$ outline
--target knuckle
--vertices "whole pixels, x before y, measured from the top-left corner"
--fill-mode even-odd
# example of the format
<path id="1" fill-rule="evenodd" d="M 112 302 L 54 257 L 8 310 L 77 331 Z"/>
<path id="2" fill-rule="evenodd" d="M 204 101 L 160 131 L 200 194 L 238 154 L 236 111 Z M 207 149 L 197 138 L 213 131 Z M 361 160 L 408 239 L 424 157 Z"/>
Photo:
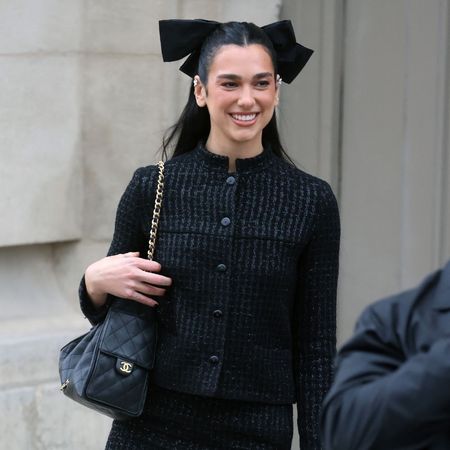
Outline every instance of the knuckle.
<path id="1" fill-rule="evenodd" d="M 137 267 L 138 261 L 137 263 L 136 258 L 129 258 L 127 261 L 128 270 L 132 273 L 135 269 Z"/>

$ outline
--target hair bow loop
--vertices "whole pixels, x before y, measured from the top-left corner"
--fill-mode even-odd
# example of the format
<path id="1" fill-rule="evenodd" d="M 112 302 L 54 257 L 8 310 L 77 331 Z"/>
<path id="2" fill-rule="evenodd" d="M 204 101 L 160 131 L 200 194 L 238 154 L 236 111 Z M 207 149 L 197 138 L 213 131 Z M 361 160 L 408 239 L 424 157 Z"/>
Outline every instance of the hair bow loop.
<path id="1" fill-rule="evenodd" d="M 266 33 L 273 44 L 277 55 L 278 72 L 281 76 L 284 82 L 289 83 L 293 81 L 307 63 L 314 51 L 296 42 L 295 34 L 290 20 L 285 20 L 266 25 L 261 28 Z"/>
<path id="2" fill-rule="evenodd" d="M 159 20 L 159 27 L 162 54 L 164 62 L 176 61 L 188 55 L 194 51 L 199 50 L 207 36 L 211 34 L 221 23 L 218 22 L 200 19 L 190 20 L 175 19 L 171 20 Z"/>

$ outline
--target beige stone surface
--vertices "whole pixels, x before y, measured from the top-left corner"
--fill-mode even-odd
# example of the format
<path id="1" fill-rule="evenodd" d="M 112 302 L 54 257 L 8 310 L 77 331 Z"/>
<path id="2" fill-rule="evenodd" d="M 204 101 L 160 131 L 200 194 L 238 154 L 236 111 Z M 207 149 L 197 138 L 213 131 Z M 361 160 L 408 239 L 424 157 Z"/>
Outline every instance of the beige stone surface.
<path id="1" fill-rule="evenodd" d="M 279 20 L 280 9 L 282 2 L 281 0 L 249 0 L 245 1 L 239 0 L 234 0 L 226 2 L 220 2 L 219 15 L 221 21 L 242 21 L 253 22 L 259 26 L 266 25 L 275 21 Z"/>
<path id="2" fill-rule="evenodd" d="M 350 335 L 355 320 L 365 305 L 377 299 L 417 284 L 429 272 L 435 269 L 450 257 L 442 251 L 443 237 L 449 230 L 442 201 L 448 176 L 445 166 L 450 150 L 445 140 L 447 122 L 444 102 L 448 69 L 443 55 L 449 51 L 447 13 L 441 1 L 397 3 L 379 3 L 354 0 L 347 2 L 344 96 L 343 100 L 341 209 L 342 223 L 342 244 L 340 301 L 341 339 Z"/>
<path id="3" fill-rule="evenodd" d="M 339 173 L 338 163 L 339 147 L 339 115 L 341 64 L 340 58 L 342 18 L 339 13 L 342 7 L 342 0 L 320 0 L 313 2 L 305 0 L 283 2 L 280 18 L 292 20 L 297 41 L 314 50 L 313 55 L 297 78 L 289 85 L 282 85 L 280 94 L 279 121 L 282 138 L 287 151 L 301 168 L 330 182 L 333 188 L 337 193 Z"/>
<path id="4" fill-rule="evenodd" d="M 272 22 L 278 20 L 281 4 L 281 0 L 249 0 L 245 2 L 241 0 L 233 0 L 226 2 L 219 0 L 181 0 L 179 8 L 179 14 L 176 18 L 190 19 L 203 18 L 201 19 L 215 20 L 220 22 L 233 21 L 244 21 L 253 22 L 261 26 Z"/>
<path id="5" fill-rule="evenodd" d="M 343 100 L 344 120 L 342 134 L 342 148 L 343 174 L 341 188 L 342 239 L 340 300 L 341 340 L 349 336 L 352 332 L 354 322 L 366 304 L 380 297 L 400 289 L 398 259 L 401 253 L 401 232 L 402 202 L 401 197 L 402 181 L 401 177 L 402 169 L 401 149 L 404 144 L 403 138 L 405 39 L 404 5 L 400 3 L 386 3 L 377 6 L 369 1 L 350 1 L 347 19 L 345 82 L 346 95 Z"/>
<path id="6" fill-rule="evenodd" d="M 27 54 L 39 52 L 74 52 L 80 50 L 80 32 L 82 28 L 82 14 L 83 0 L 68 1 L 54 0 L 1 0 L 0 5 L 0 54 L 16 54 L 20 53 Z"/>
<path id="7" fill-rule="evenodd" d="M 23 450 L 33 450 L 34 442 L 33 432 L 35 423 L 34 419 L 35 405 L 34 388 L 30 386 L 28 387 L 19 387 L 8 390 L 0 390 L 0 403 L 1 407 L 0 414 L 0 449 Z"/>
<path id="8" fill-rule="evenodd" d="M 0 92 L 0 146 L 1 150 L 0 185 L 0 246 L 54 241 L 81 238 L 81 155 L 78 147 L 80 128 L 79 115 L 80 103 L 78 77 L 78 59 L 73 56 L 56 56 L 24 57 L 0 56 L 0 84 L 2 88 Z"/>
<path id="9" fill-rule="evenodd" d="M 0 370 L 0 448 L 19 450 L 40 450 L 59 449 L 63 450 L 96 449 L 103 447 L 110 427 L 111 420 L 80 405 L 63 396 L 59 389 L 58 362 L 60 348 L 71 340 L 86 332 L 91 327 L 81 314 L 56 316 L 2 320 L 0 330 L 0 352 L 2 359 Z"/>
<path id="10" fill-rule="evenodd" d="M 222 19 L 219 18 L 219 10 L 221 7 L 221 3 L 224 3 L 220 0 L 179 0 L 179 8 L 178 15 L 174 18 L 185 19 L 199 19 L 214 20 L 218 21 Z"/>
<path id="11" fill-rule="evenodd" d="M 66 398 L 59 390 L 56 379 L 54 382 L 27 387 L 18 387 L 0 391 L 0 403 L 1 407 L 0 420 L 0 449 L 15 450 L 96 450 L 104 447 L 112 420 Z"/>
<path id="12" fill-rule="evenodd" d="M 17 320 L 1 321 L 0 344 L 0 353 L 2 357 L 2 363 L 0 367 L 0 389 L 6 389 L 11 386 L 35 384 L 57 379 L 58 373 L 59 352 L 62 346 L 89 330 L 90 324 L 80 315 L 62 315 L 36 319 L 32 318 Z M 59 385 L 59 380 L 54 384 L 55 388 Z"/>
<path id="13" fill-rule="evenodd" d="M 61 297 L 67 302 L 66 306 L 70 312 L 81 317 L 81 312 L 79 307 L 78 292 L 78 288 L 80 280 L 87 266 L 93 262 L 105 256 L 110 244 L 111 236 L 106 241 L 85 239 L 77 241 L 52 245 L 53 267 L 54 272 L 61 293 Z"/>
<path id="14" fill-rule="evenodd" d="M 404 111 L 403 121 L 404 144 L 401 151 L 402 163 L 402 205 L 403 214 L 401 226 L 402 242 L 400 284 L 402 288 L 413 286 L 424 274 L 437 267 L 450 256 L 449 252 L 445 250 L 443 236 L 450 233 L 450 228 L 445 216 L 445 197 L 450 176 L 446 165 L 449 151 L 446 130 L 450 124 L 448 113 L 449 98 L 442 94 L 448 90 L 450 70 L 449 60 L 442 56 L 447 52 L 450 57 L 448 22 L 448 14 L 445 4 L 450 8 L 450 3 L 437 0 L 431 0 L 426 5 L 419 0 L 412 0 L 409 7 L 405 9 L 408 43 L 405 53 Z M 424 37 L 421 29 L 429 30 Z"/>
<path id="15" fill-rule="evenodd" d="M 44 318 L 61 314 L 66 314 L 68 310 L 64 297 L 61 292 L 59 281 L 54 271 L 54 261 L 51 245 L 37 245 L 35 246 L 24 246 L 0 248 L 0 303 L 2 320 L 20 320 L 28 317 L 39 318 Z"/>
<path id="16" fill-rule="evenodd" d="M 56 388 L 54 383 L 48 383 L 37 386 L 35 393 L 35 399 L 36 409 L 34 417 L 36 438 L 34 450 L 81 450 L 96 450 L 104 448 L 111 425 L 111 419 L 74 402 L 66 397 Z"/>
<path id="17" fill-rule="evenodd" d="M 83 64 L 86 102 L 82 111 L 83 119 L 83 139 L 85 174 L 85 223 L 84 234 L 91 239 L 111 239 L 115 213 L 121 195 L 137 167 L 155 163 L 159 157 L 158 151 L 164 131 L 175 119 L 177 113 L 176 100 L 171 93 L 176 87 L 176 71 L 174 67 L 163 64 L 159 56 L 138 57 L 130 56 L 87 57 Z"/>
<path id="18" fill-rule="evenodd" d="M 145 54 L 160 54 L 158 20 L 162 19 L 177 18 L 178 0 L 127 0 L 125 8 L 123 0 L 85 0 L 84 15 L 83 46 L 84 51 L 96 53 Z"/>

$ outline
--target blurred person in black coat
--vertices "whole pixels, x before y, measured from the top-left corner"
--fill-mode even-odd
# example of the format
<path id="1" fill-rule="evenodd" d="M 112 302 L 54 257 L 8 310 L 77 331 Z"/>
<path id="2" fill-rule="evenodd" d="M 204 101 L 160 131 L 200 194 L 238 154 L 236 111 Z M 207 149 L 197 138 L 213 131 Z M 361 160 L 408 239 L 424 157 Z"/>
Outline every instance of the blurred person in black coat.
<path id="1" fill-rule="evenodd" d="M 341 349 L 337 358 L 337 368 L 334 382 L 324 402 L 321 427 L 324 449 L 329 450 L 423 450 L 439 450 L 450 449 L 450 261 L 444 268 L 431 274 L 416 288 L 377 302 L 367 308 L 358 320 L 354 335 Z"/>

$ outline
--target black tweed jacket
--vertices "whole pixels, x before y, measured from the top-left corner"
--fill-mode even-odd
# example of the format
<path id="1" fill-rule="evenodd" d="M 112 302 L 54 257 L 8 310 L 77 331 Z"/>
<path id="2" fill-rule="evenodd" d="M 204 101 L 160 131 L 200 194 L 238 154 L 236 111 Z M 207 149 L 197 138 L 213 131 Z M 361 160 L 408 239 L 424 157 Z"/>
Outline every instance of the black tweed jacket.
<path id="1" fill-rule="evenodd" d="M 165 163 L 165 190 L 154 259 L 162 264 L 162 273 L 173 278 L 173 284 L 159 301 L 158 314 L 160 322 L 159 342 L 153 382 L 168 389 L 200 395 L 279 404 L 297 402 L 299 431 L 302 449 L 320 449 L 318 425 L 321 403 L 331 383 L 336 331 L 336 294 L 340 229 L 338 209 L 334 195 L 326 182 L 305 173 L 278 157 L 267 147 L 258 156 L 236 160 L 236 172 L 228 174 L 228 157 L 212 154 L 202 145 Z M 138 250 L 145 259 L 156 187 L 157 165 L 137 169 L 119 203 L 113 240 L 108 255 Z M 103 319 L 105 312 L 93 310 L 82 279 L 80 287 L 81 308 L 92 324 Z"/>

